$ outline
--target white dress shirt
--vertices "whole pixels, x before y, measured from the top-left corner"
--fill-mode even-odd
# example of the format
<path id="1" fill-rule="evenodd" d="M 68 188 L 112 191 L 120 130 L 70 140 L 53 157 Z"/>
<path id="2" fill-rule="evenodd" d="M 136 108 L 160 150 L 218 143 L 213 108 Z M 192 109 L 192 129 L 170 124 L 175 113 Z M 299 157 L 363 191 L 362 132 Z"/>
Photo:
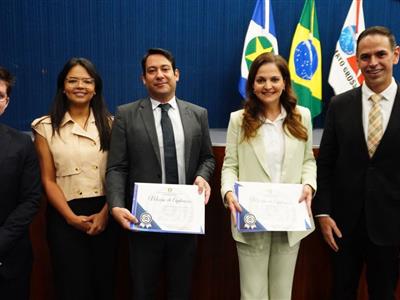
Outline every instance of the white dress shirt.
<path id="1" fill-rule="evenodd" d="M 270 177 L 272 183 L 277 183 L 281 182 L 281 172 L 285 149 L 285 141 L 284 136 L 283 123 L 287 115 L 286 111 L 281 105 L 281 112 L 278 116 L 273 122 L 267 118 L 261 128 L 263 137 L 264 146 L 266 153 L 267 164 Z"/>
<path id="2" fill-rule="evenodd" d="M 392 77 L 392 82 L 383 92 L 379 93 L 383 98 L 379 103 L 381 110 L 382 114 L 382 118 L 383 134 L 387 127 L 393 106 L 395 97 L 397 92 L 397 86 L 396 81 Z M 361 89 L 362 93 L 362 119 L 364 134 L 366 141 L 368 137 L 368 116 L 372 106 L 372 101 L 369 100 L 372 94 L 376 94 L 365 84 L 363 84 Z"/>
<path id="3" fill-rule="evenodd" d="M 179 184 L 186 184 L 185 166 L 184 139 L 184 133 L 180 115 L 178 106 L 175 97 L 167 102 L 172 106 L 168 111 L 168 115 L 171 121 L 174 133 L 176 151 L 178 168 L 178 172 Z M 160 155 L 162 171 L 162 183 L 166 182 L 164 155 L 163 137 L 161 123 L 161 109 L 159 106 L 160 102 L 151 98 L 151 100 L 156 129 L 158 142 L 160 151 Z"/>

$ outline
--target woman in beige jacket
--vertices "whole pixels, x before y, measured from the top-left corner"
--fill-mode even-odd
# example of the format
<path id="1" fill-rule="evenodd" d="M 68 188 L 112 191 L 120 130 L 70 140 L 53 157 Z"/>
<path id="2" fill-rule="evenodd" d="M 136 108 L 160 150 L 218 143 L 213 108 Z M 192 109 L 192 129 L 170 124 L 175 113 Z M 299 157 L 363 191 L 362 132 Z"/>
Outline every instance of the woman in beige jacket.
<path id="1" fill-rule="evenodd" d="M 68 300 L 113 299 L 113 277 L 117 227 L 109 214 L 108 206 L 105 196 L 105 168 L 110 141 L 111 125 L 111 116 L 106 107 L 102 92 L 102 81 L 93 64 L 85 58 L 72 58 L 65 65 L 58 77 L 56 94 L 49 115 L 33 121 L 32 126 L 35 137 L 35 145 L 39 155 L 42 181 L 49 205 L 47 211 L 47 234 L 58 300 Z"/>

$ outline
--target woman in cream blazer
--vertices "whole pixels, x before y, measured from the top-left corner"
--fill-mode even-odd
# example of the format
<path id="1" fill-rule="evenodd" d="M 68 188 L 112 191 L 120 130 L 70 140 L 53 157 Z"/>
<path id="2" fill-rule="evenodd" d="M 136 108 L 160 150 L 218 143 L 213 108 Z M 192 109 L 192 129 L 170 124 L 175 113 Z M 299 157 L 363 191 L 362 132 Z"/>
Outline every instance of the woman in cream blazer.
<path id="1" fill-rule="evenodd" d="M 56 93 L 49 116 L 44 116 L 33 121 L 32 126 L 41 169 L 41 178 L 48 202 L 47 211 L 47 238 L 53 270 L 57 299 L 62 300 L 112 300 L 114 295 L 113 283 L 117 230 L 116 224 L 110 216 L 105 194 L 105 171 L 111 131 L 111 116 L 106 107 L 102 92 L 103 82 L 91 61 L 84 58 L 71 58 L 64 66 L 58 76 Z"/>
<path id="2" fill-rule="evenodd" d="M 237 246 L 240 274 L 241 299 L 251 299 L 290 300 L 292 283 L 300 240 L 309 234 L 312 230 L 300 232 L 272 232 L 240 233 L 236 228 L 236 211 L 241 210 L 233 192 L 235 181 L 242 181 L 288 183 L 303 184 L 303 193 L 300 200 L 306 202 L 311 217 L 311 200 L 316 188 L 316 165 L 312 150 L 312 131 L 311 118 L 309 110 L 296 104 L 296 98 L 292 90 L 290 76 L 286 61 L 280 56 L 269 53 L 262 54 L 254 60 L 250 69 L 246 88 L 247 94 L 247 100 L 243 109 L 232 113 L 228 128 L 225 157 L 222 169 L 221 192 L 225 206 L 229 208 L 232 214 L 232 234 Z"/>

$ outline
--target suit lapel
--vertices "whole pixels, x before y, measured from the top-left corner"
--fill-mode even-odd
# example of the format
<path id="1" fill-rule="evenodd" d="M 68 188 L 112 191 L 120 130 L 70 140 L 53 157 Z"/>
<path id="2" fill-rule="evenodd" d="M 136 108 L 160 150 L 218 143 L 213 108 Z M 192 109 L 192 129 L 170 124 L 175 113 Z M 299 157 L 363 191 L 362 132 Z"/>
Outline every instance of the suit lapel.
<path id="1" fill-rule="evenodd" d="M 362 95 L 361 87 L 357 87 L 359 88 L 354 89 L 354 93 L 352 94 L 347 107 L 348 111 L 348 120 L 351 120 L 351 123 L 348 124 L 348 130 L 354 131 L 353 136 L 359 140 L 354 140 L 354 145 L 360 144 L 361 155 L 369 158 L 368 149 L 363 123 Z"/>
<path id="2" fill-rule="evenodd" d="M 4 160 L 7 156 L 11 142 L 11 138 L 6 127 L 4 125 L 0 124 L 0 149 L 1 147 L 0 156 L 0 169 L 2 165 Z"/>
<path id="3" fill-rule="evenodd" d="M 190 156 L 192 144 L 192 132 L 194 131 L 192 125 L 193 127 L 194 122 L 193 121 L 193 117 L 192 113 L 186 104 L 182 101 L 177 98 L 176 99 L 177 105 L 178 105 L 183 129 L 184 133 L 185 153 L 185 168 L 186 174 L 187 174 L 190 161 Z"/>
<path id="4" fill-rule="evenodd" d="M 398 142 L 398 134 L 400 131 L 400 118 L 399 120 L 400 112 L 400 88 L 399 86 L 394 100 L 394 101 L 388 124 L 386 129 L 379 144 L 373 157 L 372 158 L 376 157 L 376 155 L 380 153 L 385 146 L 385 145 L 389 144 L 389 146 L 391 142 Z"/>
<path id="5" fill-rule="evenodd" d="M 270 177 L 268 168 L 267 163 L 267 157 L 265 147 L 265 143 L 264 145 L 263 138 L 262 130 L 263 129 L 259 128 L 255 137 L 249 140 L 251 141 L 249 142 L 253 149 L 256 155 L 257 159 L 268 177 Z"/>
<path id="6" fill-rule="evenodd" d="M 140 108 L 141 106 L 140 112 L 144 126 L 145 126 L 147 133 L 148 136 L 152 144 L 155 153 L 157 158 L 160 165 L 161 166 L 160 152 L 158 143 L 157 134 L 155 126 L 154 116 L 152 108 L 150 99 L 146 98 L 141 101 Z"/>

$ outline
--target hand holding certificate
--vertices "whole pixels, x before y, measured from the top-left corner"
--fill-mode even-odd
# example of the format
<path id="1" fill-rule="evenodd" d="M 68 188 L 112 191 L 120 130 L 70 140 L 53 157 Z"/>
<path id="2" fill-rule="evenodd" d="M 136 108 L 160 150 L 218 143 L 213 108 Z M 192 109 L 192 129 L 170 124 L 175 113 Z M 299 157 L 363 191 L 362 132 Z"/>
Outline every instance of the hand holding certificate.
<path id="1" fill-rule="evenodd" d="M 267 183 L 245 182 L 237 182 L 235 185 L 235 191 L 238 201 L 242 208 L 242 212 L 238 212 L 237 217 L 237 227 L 238 231 L 245 232 L 274 231 L 303 231 L 311 229 L 311 222 L 305 202 L 298 203 L 304 187 L 300 184 L 283 184 Z"/>
<path id="2" fill-rule="evenodd" d="M 133 198 L 132 210 L 132 214 L 138 219 L 139 223 L 130 225 L 133 230 L 152 232 L 164 232 L 204 234 L 205 230 L 204 224 L 205 214 L 204 193 L 199 194 L 197 185 L 154 184 L 146 183 L 135 183 L 135 190 Z"/>

